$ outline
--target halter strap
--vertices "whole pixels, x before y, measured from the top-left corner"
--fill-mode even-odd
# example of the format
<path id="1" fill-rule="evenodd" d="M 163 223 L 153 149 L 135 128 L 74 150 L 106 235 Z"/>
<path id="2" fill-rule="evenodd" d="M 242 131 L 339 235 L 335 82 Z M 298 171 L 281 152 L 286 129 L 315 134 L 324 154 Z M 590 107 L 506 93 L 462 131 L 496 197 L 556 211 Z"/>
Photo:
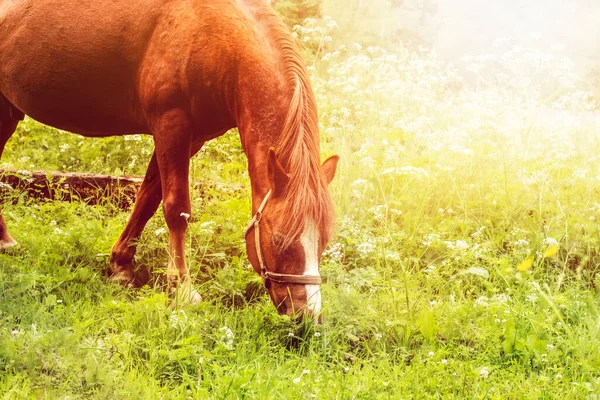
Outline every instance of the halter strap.
<path id="1" fill-rule="evenodd" d="M 263 213 L 265 207 L 271 194 L 271 190 L 269 190 L 258 209 L 248 224 L 245 230 L 245 238 L 253 228 L 255 232 L 255 247 L 260 268 L 260 273 L 264 283 L 269 280 L 279 283 L 288 284 L 319 285 L 323 282 L 319 275 L 307 275 L 285 274 L 268 271 L 263 257 L 260 242 L 260 223 Z"/>

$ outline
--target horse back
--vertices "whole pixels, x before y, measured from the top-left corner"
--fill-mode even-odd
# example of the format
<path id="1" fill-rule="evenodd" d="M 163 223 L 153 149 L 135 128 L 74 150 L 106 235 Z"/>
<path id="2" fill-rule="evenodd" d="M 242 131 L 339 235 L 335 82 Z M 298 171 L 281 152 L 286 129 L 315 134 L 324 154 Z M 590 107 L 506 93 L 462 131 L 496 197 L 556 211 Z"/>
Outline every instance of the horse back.
<path id="1" fill-rule="evenodd" d="M 243 50 L 245 44 L 239 34 L 245 35 L 249 42 L 256 42 L 252 24 L 236 2 L 227 0 L 201 1 L 171 0 L 133 0 L 125 2 L 89 0 L 0 0 L 0 92 L 21 111 L 46 124 L 89 136 L 117 135 L 136 132 L 147 133 L 151 128 L 150 120 L 153 114 L 170 107 L 184 107 L 204 128 L 204 135 L 234 126 L 229 97 L 235 95 L 237 69 L 242 61 L 252 55 Z"/>

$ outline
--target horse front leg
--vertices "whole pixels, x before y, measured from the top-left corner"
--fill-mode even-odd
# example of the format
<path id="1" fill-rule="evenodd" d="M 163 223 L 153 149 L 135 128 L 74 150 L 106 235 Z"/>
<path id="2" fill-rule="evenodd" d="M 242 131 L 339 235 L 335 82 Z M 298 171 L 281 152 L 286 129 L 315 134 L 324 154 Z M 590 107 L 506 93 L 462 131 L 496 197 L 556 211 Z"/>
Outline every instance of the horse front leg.
<path id="1" fill-rule="evenodd" d="M 112 273 L 111 279 L 126 285 L 139 286 L 145 283 L 143 279 L 138 279 L 134 276 L 133 263 L 136 250 L 136 243 L 149 219 L 154 215 L 162 199 L 162 194 L 160 176 L 158 165 L 156 158 L 156 154 L 153 154 L 148 166 L 144 179 L 136 196 L 136 199 L 132 213 L 128 220 L 124 230 L 115 244 L 112 249 L 110 261 Z"/>
<path id="2" fill-rule="evenodd" d="M 200 295 L 191 289 L 191 283 L 185 259 L 185 253 L 186 233 L 191 212 L 189 189 L 189 166 L 192 153 L 192 126 L 185 111 L 174 109 L 161 114 L 152 126 L 152 132 L 155 144 L 155 152 L 161 179 L 163 208 L 165 220 L 169 231 L 169 258 L 167 272 L 167 277 L 174 286 L 179 281 L 182 285 L 182 293 L 185 297 L 185 301 L 200 302 Z"/>
<path id="3" fill-rule="evenodd" d="M 140 286 L 145 283 L 146 278 L 142 278 L 134 275 L 133 266 L 134 257 L 137 249 L 136 244 L 149 220 L 155 213 L 162 199 L 162 189 L 159 169 L 156 157 L 156 153 L 153 153 L 146 172 L 144 179 L 136 197 L 134 208 L 124 230 L 115 244 L 112 249 L 110 262 L 111 264 L 112 275 L 111 279 L 127 285 Z M 204 141 L 196 142 L 192 145 L 191 157 L 194 155 L 203 147 Z"/>

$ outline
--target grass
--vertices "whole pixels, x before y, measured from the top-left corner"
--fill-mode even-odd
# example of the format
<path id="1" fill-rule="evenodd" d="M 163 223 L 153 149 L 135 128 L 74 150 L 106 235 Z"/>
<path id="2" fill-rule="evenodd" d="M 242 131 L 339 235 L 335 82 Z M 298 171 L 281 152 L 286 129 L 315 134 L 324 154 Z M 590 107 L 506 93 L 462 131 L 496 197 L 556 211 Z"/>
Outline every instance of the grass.
<path id="1" fill-rule="evenodd" d="M 485 85 L 471 83 L 479 78 L 467 60 L 463 66 L 445 64 L 425 50 L 391 53 L 375 48 L 323 48 L 323 31 L 307 27 L 300 33 L 324 53 L 308 56 L 320 108 L 323 154 L 341 153 L 342 163 L 331 189 L 338 211 L 338 233 L 322 260 L 324 325 L 303 327 L 277 315 L 255 273 L 247 267 L 241 230 L 251 215 L 245 162 L 235 132 L 208 144 L 192 165 L 192 179 L 227 183 L 194 196 L 188 253 L 190 267 L 204 303 L 173 309 L 159 279 L 167 262 L 165 226 L 160 213 L 151 220 L 138 246 L 137 265 L 151 268 L 156 285 L 138 290 L 125 289 L 106 280 L 109 251 L 129 216 L 108 203 L 91 207 L 81 203 L 35 202 L 9 192 L 3 213 L 21 249 L 0 255 L 0 392 L 4 398 L 270 398 L 369 399 L 386 398 L 563 399 L 597 398 L 600 390 L 600 306 L 598 290 L 600 145 L 596 102 L 578 87 L 578 77 L 558 60 L 533 61 L 516 53 L 491 61 L 503 73 L 528 62 L 535 82 L 493 79 L 487 71 Z M 2 162 L 14 168 L 142 174 L 152 147 L 146 137 L 91 140 L 55 131 L 27 119 L 9 143 Z"/>
<path id="2" fill-rule="evenodd" d="M 0 345 L 1 374 L 0 389 L 6 398 L 60 398 L 69 397 L 120 398 L 206 397 L 217 398 L 453 398 L 579 398 L 596 392 L 599 360 L 598 321 L 598 297 L 590 282 L 570 274 L 539 267 L 517 279 L 493 270 L 488 276 L 437 269 L 396 271 L 388 265 L 356 268 L 342 274 L 338 264 L 324 264 L 325 323 L 322 327 L 298 326 L 277 315 L 255 279 L 242 265 L 225 264 L 221 270 L 211 270 L 196 277 L 206 301 L 198 306 L 171 309 L 169 297 L 159 289 L 127 290 L 107 282 L 102 273 L 107 261 L 97 254 L 111 243 L 125 215 L 106 215 L 104 208 L 60 203 L 39 206 L 13 206 L 7 214 L 21 239 L 22 251 L 1 256 Z M 65 217 L 58 225 L 63 234 L 53 233 L 51 223 L 58 215 Z"/>

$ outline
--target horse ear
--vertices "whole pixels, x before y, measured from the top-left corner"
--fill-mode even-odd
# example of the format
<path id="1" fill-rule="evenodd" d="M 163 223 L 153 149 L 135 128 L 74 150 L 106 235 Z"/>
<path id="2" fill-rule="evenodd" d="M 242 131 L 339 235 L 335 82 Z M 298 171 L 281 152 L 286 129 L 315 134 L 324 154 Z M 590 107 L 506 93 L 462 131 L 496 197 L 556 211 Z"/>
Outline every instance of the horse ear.
<path id="1" fill-rule="evenodd" d="M 285 170 L 280 163 L 275 153 L 275 149 L 271 147 L 268 153 L 268 173 L 269 179 L 273 193 L 273 197 L 279 197 L 283 192 L 290 178 L 290 174 L 287 174 Z"/>
<path id="2" fill-rule="evenodd" d="M 323 172 L 324 172 L 327 183 L 330 184 L 334 177 L 336 172 L 338 162 L 340 158 L 338 155 L 333 155 L 324 161 L 322 165 Z"/>

